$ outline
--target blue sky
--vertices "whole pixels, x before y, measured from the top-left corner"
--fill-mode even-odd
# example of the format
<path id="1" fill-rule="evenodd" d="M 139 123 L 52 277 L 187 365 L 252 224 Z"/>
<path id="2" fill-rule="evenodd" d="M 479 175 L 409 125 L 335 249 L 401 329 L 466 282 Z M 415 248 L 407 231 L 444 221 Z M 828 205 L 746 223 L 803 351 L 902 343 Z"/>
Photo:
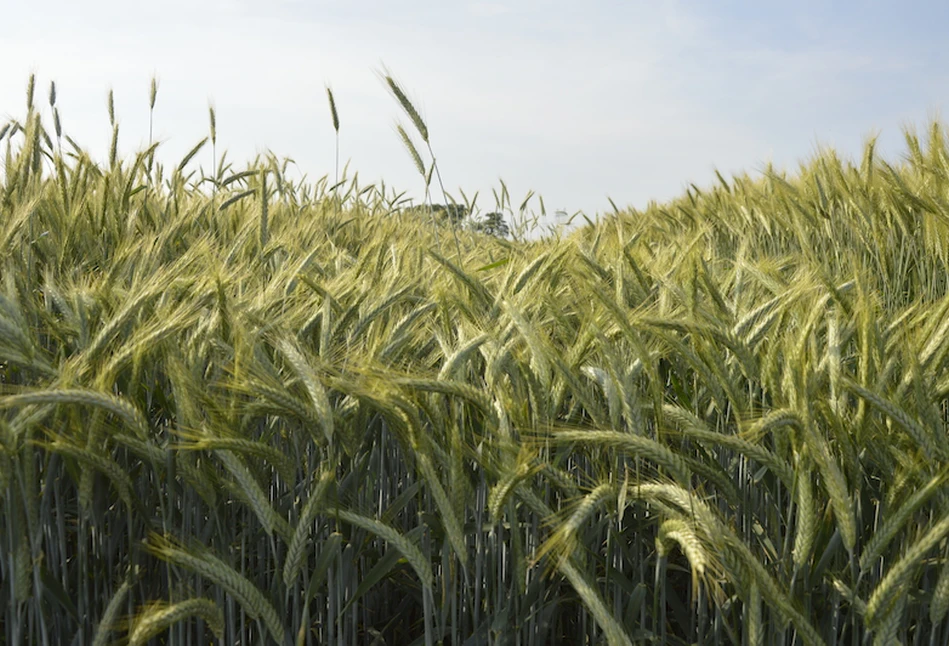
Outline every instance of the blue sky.
<path id="1" fill-rule="evenodd" d="M 323 84 L 333 85 L 341 119 L 341 155 L 364 183 L 380 180 L 419 197 L 423 185 L 394 131 L 394 123 L 405 120 L 375 73 L 385 64 L 404 85 L 426 118 L 447 190 L 480 191 L 479 207 L 493 209 L 491 191 L 503 177 L 516 204 L 530 188 L 543 195 L 548 209 L 583 210 L 591 215 L 608 209 L 607 195 L 620 205 L 640 206 L 679 195 L 688 184 L 711 185 L 715 168 L 726 174 L 759 171 L 768 162 L 791 169 L 822 145 L 834 146 L 844 157 L 858 155 L 867 136 L 878 132 L 882 152 L 894 161 L 903 154 L 902 127 L 922 128 L 949 103 L 949 54 L 943 44 L 949 4 L 860 2 L 542 2 L 537 0 L 474 2 L 364 0 L 360 2 L 204 0 L 151 3 L 108 0 L 40 1 L 6 4 L 0 44 L 0 117 L 22 117 L 26 79 L 35 71 L 43 105 L 50 79 L 56 81 L 65 130 L 101 158 L 110 140 L 105 95 L 113 87 L 121 129 L 120 152 L 129 155 L 147 143 L 148 89 L 153 74 L 159 82 L 155 132 L 167 161 L 177 160 L 207 133 L 208 102 L 217 109 L 219 147 L 228 148 L 232 161 L 244 161 L 267 149 L 294 159 L 300 172 L 314 178 L 333 173 L 334 139 Z M 195 161 L 210 168 L 210 151 Z"/>

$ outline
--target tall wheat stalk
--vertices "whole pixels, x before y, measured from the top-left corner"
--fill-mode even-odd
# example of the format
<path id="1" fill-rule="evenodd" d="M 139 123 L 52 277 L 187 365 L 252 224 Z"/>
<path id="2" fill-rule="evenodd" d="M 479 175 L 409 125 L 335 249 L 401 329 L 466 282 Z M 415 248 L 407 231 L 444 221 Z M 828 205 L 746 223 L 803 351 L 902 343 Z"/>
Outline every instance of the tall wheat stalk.
<path id="1" fill-rule="evenodd" d="M 430 140 L 428 128 L 420 113 L 400 85 L 387 70 L 383 70 L 380 74 L 388 89 L 407 115 L 427 148 L 431 162 L 431 167 L 427 174 L 423 173 L 426 179 L 426 199 L 430 199 L 429 190 L 432 172 L 437 178 L 441 192 L 443 203 L 447 198 L 447 196 Z M 421 159 L 416 148 L 403 128 L 399 126 L 398 130 L 403 142 L 415 161 L 417 167 L 422 170 L 424 165 L 418 166 Z M 459 263 L 464 263 L 457 231 L 457 226 L 453 218 L 449 216 L 453 238 Z"/>
<path id="2" fill-rule="evenodd" d="M 334 186 L 338 192 L 339 178 L 339 131 L 340 123 L 334 96 L 331 88 L 327 85 L 325 88 L 326 90 L 331 118 L 335 134 L 335 163 Z M 339 208 L 339 203 L 337 199 L 337 211 Z"/>

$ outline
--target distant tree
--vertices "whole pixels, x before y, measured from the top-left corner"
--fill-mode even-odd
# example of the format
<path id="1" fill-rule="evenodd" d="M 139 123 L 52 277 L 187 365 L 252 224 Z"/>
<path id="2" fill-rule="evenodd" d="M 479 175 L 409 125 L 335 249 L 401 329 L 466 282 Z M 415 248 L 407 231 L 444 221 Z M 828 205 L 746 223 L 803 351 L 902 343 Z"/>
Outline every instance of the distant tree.
<path id="1" fill-rule="evenodd" d="M 436 216 L 442 219 L 446 219 L 451 223 L 456 225 L 460 224 L 463 220 L 469 216 L 469 212 L 464 205 L 456 204 L 448 204 L 444 205 L 436 204 L 431 207 Z"/>
<path id="2" fill-rule="evenodd" d="M 412 213 L 420 217 L 428 218 L 433 215 L 436 222 L 457 226 L 465 224 L 472 230 L 493 236 L 505 238 L 510 236 L 510 228 L 503 214 L 499 212 L 491 212 L 477 219 L 464 204 L 434 204 L 429 207 L 428 205 L 416 205 L 405 207 L 403 212 Z"/>
<path id="3" fill-rule="evenodd" d="M 427 205 L 423 204 L 403 207 L 403 213 L 410 213 L 428 219 L 434 216 L 434 220 L 440 223 L 458 226 L 470 215 L 468 211 L 464 205 L 452 204 L 445 205 L 440 204 Z"/>
<path id="4" fill-rule="evenodd" d="M 487 214 L 479 221 L 473 223 L 474 230 L 490 235 L 501 237 L 508 237 L 510 234 L 510 229 L 502 214 L 498 212 L 492 212 Z"/>

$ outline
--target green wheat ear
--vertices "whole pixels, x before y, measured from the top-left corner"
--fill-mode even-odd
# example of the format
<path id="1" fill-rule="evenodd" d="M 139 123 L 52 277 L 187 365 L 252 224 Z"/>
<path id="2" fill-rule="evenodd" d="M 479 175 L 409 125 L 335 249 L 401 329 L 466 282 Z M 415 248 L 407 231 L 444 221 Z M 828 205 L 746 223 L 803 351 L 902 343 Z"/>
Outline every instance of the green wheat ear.
<path id="1" fill-rule="evenodd" d="M 401 124 L 397 124 L 396 129 L 406 149 L 410 155 L 416 168 L 420 174 L 424 177 L 426 176 L 425 166 L 421 156 L 408 133 Z"/>
<path id="2" fill-rule="evenodd" d="M 115 125 L 114 95 L 114 91 L 110 88 L 108 95 L 107 102 L 107 106 L 110 124 L 114 129 Z"/>
<path id="3" fill-rule="evenodd" d="M 423 141 L 427 144 L 429 143 L 429 135 L 427 126 L 416 108 L 396 80 L 387 72 L 383 75 L 383 79 L 387 85 L 389 90 L 399 103 L 418 131 Z"/>
<path id="4" fill-rule="evenodd" d="M 35 74 L 31 74 L 28 81 L 27 92 L 27 111 L 31 113 L 33 109 L 35 85 Z"/>
<path id="5" fill-rule="evenodd" d="M 216 145 L 216 117 L 215 110 L 213 105 L 209 105 L 209 112 L 210 134 L 212 145 Z"/>
<path id="6" fill-rule="evenodd" d="M 216 151 L 216 114 L 213 104 L 209 104 L 209 114 L 210 138 L 212 145 L 211 176 L 213 180 L 212 184 L 214 197 L 217 195 L 218 188 L 219 172 L 218 161 Z"/>
<path id="7" fill-rule="evenodd" d="M 328 86 L 326 86 L 326 90 L 334 129 L 338 134 L 339 131 L 339 119 L 337 110 L 332 89 Z"/>

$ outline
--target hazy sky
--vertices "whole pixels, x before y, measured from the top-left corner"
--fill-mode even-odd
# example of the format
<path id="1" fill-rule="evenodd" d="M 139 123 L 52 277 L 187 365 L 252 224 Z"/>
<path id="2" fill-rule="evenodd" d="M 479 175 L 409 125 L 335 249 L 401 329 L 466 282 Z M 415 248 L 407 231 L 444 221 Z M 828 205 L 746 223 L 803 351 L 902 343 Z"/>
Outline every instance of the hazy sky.
<path id="1" fill-rule="evenodd" d="M 727 174 L 759 170 L 769 161 L 789 169 L 825 144 L 848 156 L 858 155 L 867 134 L 879 133 L 882 151 L 893 160 L 903 154 L 901 128 L 925 123 L 949 103 L 949 50 L 945 46 L 949 2 L 767 2 L 509 1 L 481 2 L 361 0 L 357 2 L 204 0 L 147 2 L 102 0 L 17 2 L 2 0 L 0 117 L 22 117 L 27 75 L 37 73 L 37 103 L 45 104 L 50 79 L 56 81 L 64 129 L 101 159 L 110 141 L 105 95 L 113 87 L 121 130 L 120 153 L 131 154 L 147 142 L 148 90 L 153 74 L 159 81 L 155 131 L 167 160 L 177 160 L 208 132 L 208 102 L 216 105 L 219 143 L 234 161 L 244 161 L 265 150 L 293 158 L 311 179 L 333 173 L 334 138 L 323 85 L 333 86 L 341 119 L 341 155 L 365 184 L 379 179 L 418 196 L 423 184 L 395 132 L 396 120 L 407 122 L 375 73 L 385 64 L 404 85 L 426 118 L 447 190 L 481 191 L 478 206 L 491 210 L 498 177 L 505 179 L 516 205 L 530 188 L 544 196 L 547 208 L 594 213 L 608 209 L 607 195 L 620 205 L 638 206 L 679 195 L 687 184 L 710 185 L 716 168 Z M 210 168 L 210 150 L 195 161 Z"/>

